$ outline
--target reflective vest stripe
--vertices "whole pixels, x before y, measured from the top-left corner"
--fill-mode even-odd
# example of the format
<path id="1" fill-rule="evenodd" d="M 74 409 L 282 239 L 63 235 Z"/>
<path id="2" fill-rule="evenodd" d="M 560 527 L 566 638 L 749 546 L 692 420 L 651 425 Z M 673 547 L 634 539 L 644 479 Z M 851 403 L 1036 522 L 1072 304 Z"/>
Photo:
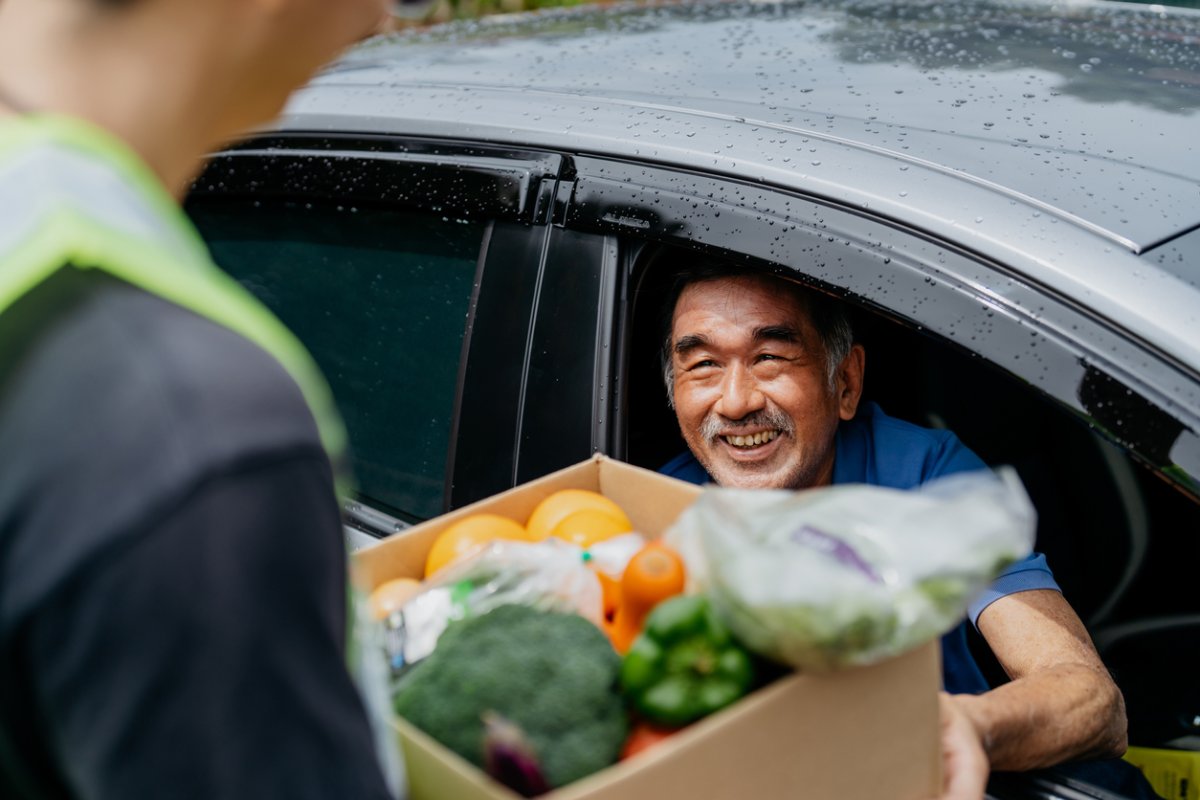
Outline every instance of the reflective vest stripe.
<path id="1" fill-rule="evenodd" d="M 303 346 L 279 320 L 240 285 L 212 263 L 199 236 L 176 205 L 132 155 L 107 135 L 72 119 L 34 118 L 0 124 L 0 257 L 0 313 L 64 266 L 101 270 L 242 335 L 275 357 L 297 384 L 315 418 L 322 442 L 337 468 L 346 449 L 346 436 L 327 383 Z"/>
<path id="2" fill-rule="evenodd" d="M 94 158 L 69 148 L 41 143 L 11 155 L 0 163 L 0 219 L 4 219 L 4 226 L 0 231 L 0 252 L 10 252 L 32 230 L 45 215 L 65 207 L 95 219 L 106 227 L 145 239 L 161 242 L 174 252 L 195 259 L 196 243 L 169 224 L 144 202 L 140 194 L 116 173 Z M 65 186 L 71 187 L 70 193 L 59 190 Z"/>

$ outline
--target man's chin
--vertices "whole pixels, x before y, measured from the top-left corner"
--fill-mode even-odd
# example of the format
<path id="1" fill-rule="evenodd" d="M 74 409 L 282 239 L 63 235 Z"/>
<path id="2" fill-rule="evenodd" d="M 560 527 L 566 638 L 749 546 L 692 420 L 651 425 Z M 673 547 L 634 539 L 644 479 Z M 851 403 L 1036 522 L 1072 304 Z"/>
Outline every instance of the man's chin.
<path id="1" fill-rule="evenodd" d="M 719 486 L 728 488 L 751 489 L 792 489 L 793 478 L 788 470 L 770 466 L 743 462 L 723 463 L 715 462 L 707 466 L 709 474 Z"/>

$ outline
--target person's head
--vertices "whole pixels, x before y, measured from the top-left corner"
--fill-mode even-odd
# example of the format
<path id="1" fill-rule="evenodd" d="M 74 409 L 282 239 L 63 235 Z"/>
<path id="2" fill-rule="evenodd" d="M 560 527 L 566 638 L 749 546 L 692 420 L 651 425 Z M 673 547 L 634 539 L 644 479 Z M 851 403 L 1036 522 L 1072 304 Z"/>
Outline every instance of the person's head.
<path id="1" fill-rule="evenodd" d="M 349 45 L 379 30 L 390 6 L 388 0 L 202 0 L 85 0 L 127 7 L 132 11 L 139 5 L 183 3 L 202 6 L 225 30 L 223 36 L 219 30 L 212 31 L 212 57 L 226 60 L 230 67 L 227 77 L 236 82 L 228 87 L 228 102 L 235 113 L 232 125 L 241 129 L 267 122 L 279 112 L 290 94 Z M 214 76 L 221 72 L 210 57 Z"/>
<path id="2" fill-rule="evenodd" d="M 258 26 L 242 45 L 245 68 L 242 75 L 245 84 L 239 95 L 252 105 L 252 113 L 262 117 L 256 124 L 267 121 L 276 115 L 289 95 L 348 46 L 380 30 L 390 5 L 389 0 L 231 0 L 259 7 L 243 12 Z M 161 2 L 165 0 L 134 0 L 138 2 Z"/>
<path id="3" fill-rule="evenodd" d="M 203 138 L 207 148 L 268 122 L 280 111 L 290 94 L 347 46 L 381 28 L 389 7 L 388 0 L 1 0 L 0 9 L 3 36 L 2 83 L 11 100 L 32 111 L 50 111 L 89 118 L 121 134 L 138 126 L 169 127 L 163 120 L 180 121 L 173 135 Z"/>
<path id="4" fill-rule="evenodd" d="M 663 369 L 669 400 L 675 411 L 683 437 L 696 458 L 719 485 L 743 488 L 804 488 L 829 482 L 831 477 L 837 424 L 854 416 L 862 390 L 865 356 L 862 346 L 854 344 L 852 328 L 840 303 L 770 272 L 745 270 L 713 259 L 698 259 L 678 274 L 664 313 Z"/>

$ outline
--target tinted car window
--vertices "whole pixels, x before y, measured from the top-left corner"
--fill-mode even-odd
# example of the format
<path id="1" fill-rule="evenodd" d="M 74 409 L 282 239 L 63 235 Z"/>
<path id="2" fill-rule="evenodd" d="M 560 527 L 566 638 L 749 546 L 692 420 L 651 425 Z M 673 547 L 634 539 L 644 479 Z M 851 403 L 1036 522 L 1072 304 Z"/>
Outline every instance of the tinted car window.
<path id="1" fill-rule="evenodd" d="M 339 207 L 320 208 L 294 204 L 204 203 L 190 209 L 216 260 L 281 318 L 310 350 L 329 381 L 348 428 L 354 472 L 365 500 L 409 520 L 428 518 L 444 511 L 445 473 L 462 341 L 485 225 L 422 215 Z"/>

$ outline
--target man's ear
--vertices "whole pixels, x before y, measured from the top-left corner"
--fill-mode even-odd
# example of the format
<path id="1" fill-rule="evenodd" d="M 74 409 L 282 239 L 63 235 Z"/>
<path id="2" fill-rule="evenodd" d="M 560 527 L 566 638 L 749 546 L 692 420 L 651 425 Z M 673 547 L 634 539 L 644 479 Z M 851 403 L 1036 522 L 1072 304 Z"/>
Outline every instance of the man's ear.
<path id="1" fill-rule="evenodd" d="M 838 368 L 836 375 L 836 388 L 840 420 L 850 420 L 855 416 L 862 392 L 865 368 L 865 351 L 862 345 L 854 344 L 849 352 Z"/>

